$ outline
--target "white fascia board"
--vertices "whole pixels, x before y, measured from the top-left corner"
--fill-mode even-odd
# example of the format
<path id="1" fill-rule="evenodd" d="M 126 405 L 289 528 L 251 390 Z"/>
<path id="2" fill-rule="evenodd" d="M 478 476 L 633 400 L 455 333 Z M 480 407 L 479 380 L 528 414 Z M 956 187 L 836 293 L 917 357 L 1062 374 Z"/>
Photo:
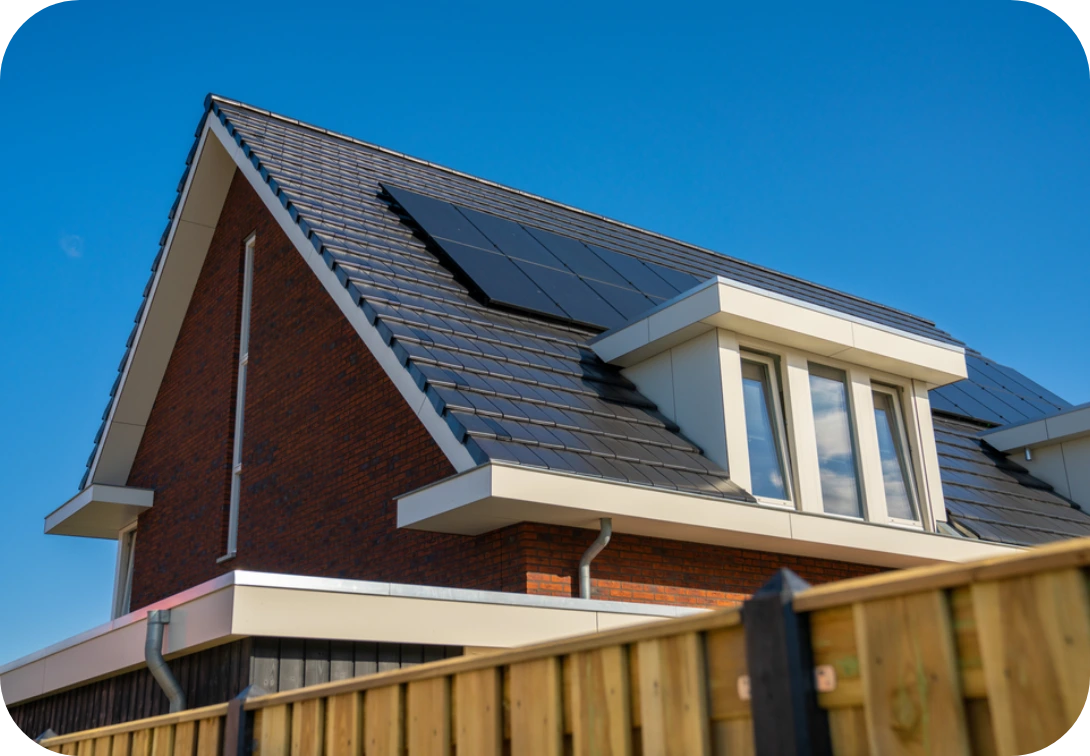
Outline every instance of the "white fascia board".
<path id="1" fill-rule="evenodd" d="M 98 484 L 92 484 L 50 514 L 45 517 L 44 532 L 49 535 L 62 535 L 109 539 L 116 539 L 120 530 L 135 521 L 140 514 L 153 506 L 153 490 Z"/>
<path id="2" fill-rule="evenodd" d="M 624 367 L 629 367 L 712 328 L 719 328 L 739 334 L 923 381 L 939 386 L 967 378 L 964 348 L 941 342 L 722 277 L 714 277 L 654 308 L 634 322 L 602 334 L 590 344 L 604 361 Z"/>
<path id="3" fill-rule="evenodd" d="M 88 482 L 122 486 L 126 483 L 149 416 L 198 278 L 234 172 L 234 166 L 218 143 L 209 145 L 209 119 L 206 119 L 167 239 L 159 266 L 155 273 L 127 360 L 122 370 L 117 391 L 106 421 L 103 437 L 97 447 L 87 478 Z"/>
<path id="4" fill-rule="evenodd" d="M 228 133 L 218 118 L 213 115 L 209 119 L 211 132 L 225 149 L 235 165 L 249 182 L 279 225 L 390 379 L 456 470 L 460 472 L 473 468 L 477 464 L 463 444 L 456 436 L 376 329 L 367 319 L 362 309 L 336 275 L 326 264 L 314 246 L 275 195 L 253 164 L 243 153 L 242 149 Z"/>
<path id="5" fill-rule="evenodd" d="M 1017 547 L 972 540 L 846 518 L 802 512 L 779 506 L 734 502 L 715 497 L 681 493 L 554 472 L 491 463 L 469 473 L 452 477 L 398 498 L 398 527 L 474 536 L 522 521 L 593 529 L 601 517 L 612 517 L 614 532 L 891 567 L 902 567 L 937 562 L 955 562 L 1020 551 Z"/>
<path id="6" fill-rule="evenodd" d="M 536 643 L 628 625 L 689 615 L 704 610 L 675 606 L 638 604 L 304 576 L 238 571 L 222 576 L 0 667 L 0 683 L 7 706 L 142 667 L 147 610 L 171 609 L 171 623 L 165 627 L 164 652 L 167 658 L 247 637 L 262 636 L 381 642 L 402 642 L 503 648 Z"/>
<path id="7" fill-rule="evenodd" d="M 1090 435 L 1090 403 L 1077 406 L 1039 419 L 1002 427 L 982 433 L 980 437 L 996 449 L 1003 452 L 1054 444 Z"/>

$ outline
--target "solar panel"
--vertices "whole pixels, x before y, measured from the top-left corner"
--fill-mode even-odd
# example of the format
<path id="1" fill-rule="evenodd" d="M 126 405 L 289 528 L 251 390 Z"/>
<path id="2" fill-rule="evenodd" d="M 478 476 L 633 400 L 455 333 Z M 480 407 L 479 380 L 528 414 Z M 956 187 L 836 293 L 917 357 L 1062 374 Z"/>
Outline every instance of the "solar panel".
<path id="1" fill-rule="evenodd" d="M 701 283 L 701 280 L 695 276 L 685 273 L 654 263 L 644 261 L 643 264 L 678 290 L 679 293 L 687 291 Z"/>
<path id="2" fill-rule="evenodd" d="M 522 228 L 519 224 L 467 208 L 460 208 L 462 213 L 490 240 L 506 255 L 540 265 L 568 271 L 564 264 Z"/>
<path id="3" fill-rule="evenodd" d="M 489 302 L 506 305 L 565 319 L 569 316 L 506 256 L 497 252 L 492 252 L 445 239 L 434 239 L 456 267 L 476 285 Z"/>
<path id="4" fill-rule="evenodd" d="M 614 308 L 620 312 L 627 320 L 632 320 L 658 304 L 641 293 L 630 288 L 617 286 L 602 282 L 595 279 L 588 278 L 583 280 Z"/>
<path id="5" fill-rule="evenodd" d="M 587 245 L 592 252 L 624 277 L 633 288 L 645 294 L 666 298 L 671 298 L 680 292 L 672 286 L 637 259 L 593 245 Z"/>
<path id="6" fill-rule="evenodd" d="M 414 193 L 409 191 L 386 185 L 386 189 L 402 208 L 408 212 L 421 228 L 434 239 L 446 239 L 487 250 L 496 251 L 494 246 L 487 239 L 453 204 Z"/>
<path id="7" fill-rule="evenodd" d="M 602 329 L 616 328 L 644 313 L 656 305 L 699 283 L 695 277 L 626 255 L 396 187 L 385 184 L 386 191 L 433 241 L 445 263 L 470 284 L 472 290 L 488 304 L 503 305 Z"/>
<path id="8" fill-rule="evenodd" d="M 590 278 L 618 286 L 631 286 L 628 282 L 616 271 L 591 252 L 582 242 L 566 237 L 560 236 L 544 230 L 529 227 L 524 228 L 547 248 L 570 269 L 582 278 Z"/>
<path id="9" fill-rule="evenodd" d="M 583 280 L 570 273 L 520 260 L 514 259 L 515 264 L 567 313 L 571 319 L 579 323 L 600 327 L 611 328 L 623 325 L 628 319 L 612 306 Z"/>

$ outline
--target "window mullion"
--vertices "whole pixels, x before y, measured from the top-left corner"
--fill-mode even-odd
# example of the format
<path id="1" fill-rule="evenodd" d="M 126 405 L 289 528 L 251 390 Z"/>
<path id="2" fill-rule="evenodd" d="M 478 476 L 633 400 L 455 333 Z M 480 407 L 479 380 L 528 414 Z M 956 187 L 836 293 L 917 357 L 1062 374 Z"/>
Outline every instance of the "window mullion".
<path id="1" fill-rule="evenodd" d="M 783 358 L 786 422 L 789 428 L 789 446 L 794 452 L 794 463 L 791 467 L 794 474 L 797 506 L 801 511 L 824 514 L 812 402 L 809 384 L 809 370 L 807 358 L 798 353 L 788 352 Z"/>
<path id="2" fill-rule="evenodd" d="M 856 369 L 849 369 L 848 373 L 852 406 L 853 431 L 855 435 L 856 447 L 859 451 L 859 471 L 862 476 L 865 518 L 870 522 L 889 524 L 889 518 L 886 501 L 881 456 L 878 443 L 877 428 L 875 421 L 872 387 L 869 376 L 866 372 Z"/>

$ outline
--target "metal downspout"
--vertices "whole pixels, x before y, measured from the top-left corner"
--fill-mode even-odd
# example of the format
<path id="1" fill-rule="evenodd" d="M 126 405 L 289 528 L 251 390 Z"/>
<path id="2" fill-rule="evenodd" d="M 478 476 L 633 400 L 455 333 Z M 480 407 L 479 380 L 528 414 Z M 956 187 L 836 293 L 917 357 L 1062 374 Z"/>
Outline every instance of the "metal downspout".
<path id="1" fill-rule="evenodd" d="M 177 713 L 186 709 L 185 695 L 170 669 L 162 654 L 164 626 L 170 622 L 170 610 L 154 610 L 148 612 L 145 651 L 145 659 L 149 670 L 167 696 L 170 704 L 169 713 Z"/>
<path id="2" fill-rule="evenodd" d="M 600 525 L 601 529 L 598 536 L 583 555 L 580 561 L 579 570 L 580 597 L 588 600 L 591 596 L 591 578 L 590 567 L 591 563 L 597 556 L 609 544 L 612 534 L 612 518 L 600 518 Z"/>

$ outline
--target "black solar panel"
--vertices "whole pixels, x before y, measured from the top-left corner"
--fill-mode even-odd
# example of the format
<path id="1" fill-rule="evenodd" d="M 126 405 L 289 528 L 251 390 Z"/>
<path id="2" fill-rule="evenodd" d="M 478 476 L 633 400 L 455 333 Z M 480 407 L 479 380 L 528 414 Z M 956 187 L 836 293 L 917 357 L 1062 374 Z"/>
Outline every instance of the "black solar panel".
<path id="1" fill-rule="evenodd" d="M 493 251 L 496 249 L 481 233 L 455 206 L 450 203 L 392 187 L 385 187 L 403 209 L 434 239 L 447 239 L 467 245 Z"/>
<path id="2" fill-rule="evenodd" d="M 616 252 L 392 186 L 383 185 L 389 194 L 431 239 L 448 266 L 467 280 L 471 287 L 486 303 L 521 309 L 601 329 L 618 327 L 700 282 L 696 277 Z"/>
<path id="3" fill-rule="evenodd" d="M 966 353 L 968 380 L 933 389 L 931 393 L 932 407 L 937 410 L 999 425 L 1007 425 L 1040 418 L 1068 408 L 1070 404 L 1017 371 L 974 353 Z"/>
<path id="4" fill-rule="evenodd" d="M 568 318 L 567 314 L 509 258 L 501 253 L 489 251 L 437 237 L 436 242 L 454 265 L 477 286 L 489 302 L 518 308 L 559 318 Z"/>

